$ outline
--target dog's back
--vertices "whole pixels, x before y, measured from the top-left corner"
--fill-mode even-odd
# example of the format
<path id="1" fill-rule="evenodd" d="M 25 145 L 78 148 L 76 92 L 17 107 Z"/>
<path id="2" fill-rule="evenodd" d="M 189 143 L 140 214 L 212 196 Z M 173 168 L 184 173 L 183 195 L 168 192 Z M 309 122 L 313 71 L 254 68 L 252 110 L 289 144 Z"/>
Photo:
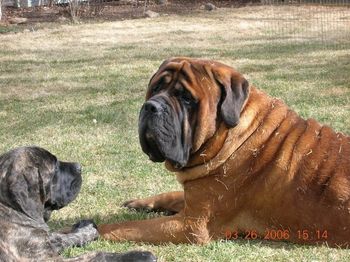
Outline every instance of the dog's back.
<path id="1" fill-rule="evenodd" d="M 246 112 L 242 112 L 244 119 L 253 119 L 247 126 L 252 129 L 246 139 L 237 147 L 237 140 L 232 139 L 233 146 L 238 148 L 221 168 L 223 181 L 231 191 L 240 190 L 240 203 L 246 202 L 239 211 L 240 215 L 230 222 L 245 230 L 254 230 L 263 236 L 267 236 L 270 230 L 280 229 L 289 230 L 288 240 L 299 242 L 319 242 L 326 241 L 332 245 L 349 245 L 350 221 L 350 137 L 336 132 L 328 126 L 323 125 L 312 119 L 305 120 L 300 117 L 280 100 L 271 98 L 262 92 L 253 90 L 252 96 L 258 96 L 247 103 Z M 244 137 L 247 130 L 238 126 L 236 137 Z M 231 198 L 236 198 L 237 194 L 233 193 Z M 304 235 L 300 232 L 308 232 L 308 236 Z M 232 212 L 237 212 L 235 207 Z"/>

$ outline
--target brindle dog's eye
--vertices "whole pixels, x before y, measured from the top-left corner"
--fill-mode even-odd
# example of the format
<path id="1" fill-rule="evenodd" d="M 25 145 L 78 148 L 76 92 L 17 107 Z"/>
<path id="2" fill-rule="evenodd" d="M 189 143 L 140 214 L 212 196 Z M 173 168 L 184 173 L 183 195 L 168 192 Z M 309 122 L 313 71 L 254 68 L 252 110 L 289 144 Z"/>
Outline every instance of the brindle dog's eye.
<path id="1" fill-rule="evenodd" d="M 57 173 L 59 170 L 59 166 L 58 161 L 55 166 L 54 172 Z"/>

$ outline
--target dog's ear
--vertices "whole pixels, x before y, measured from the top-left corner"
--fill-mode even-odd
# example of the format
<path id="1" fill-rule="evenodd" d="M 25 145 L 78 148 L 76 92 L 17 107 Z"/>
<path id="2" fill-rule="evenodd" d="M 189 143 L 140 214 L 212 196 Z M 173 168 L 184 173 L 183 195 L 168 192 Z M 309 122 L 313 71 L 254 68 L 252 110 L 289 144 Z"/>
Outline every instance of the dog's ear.
<path id="1" fill-rule="evenodd" d="M 43 199 L 41 199 L 43 195 L 43 182 L 39 173 L 39 170 L 35 167 L 28 167 L 17 170 L 12 168 L 7 175 L 7 184 L 9 196 L 12 206 L 16 210 L 25 214 L 33 219 L 37 221 L 43 222 L 43 218 L 44 208 Z"/>
<path id="2" fill-rule="evenodd" d="M 249 94 L 249 84 L 247 80 L 239 73 L 230 68 L 214 68 L 213 73 L 215 79 L 218 83 L 221 89 L 221 98 L 219 104 L 220 109 L 220 114 L 224 122 L 230 127 L 235 127 L 239 122 L 240 114 L 243 106 Z"/>

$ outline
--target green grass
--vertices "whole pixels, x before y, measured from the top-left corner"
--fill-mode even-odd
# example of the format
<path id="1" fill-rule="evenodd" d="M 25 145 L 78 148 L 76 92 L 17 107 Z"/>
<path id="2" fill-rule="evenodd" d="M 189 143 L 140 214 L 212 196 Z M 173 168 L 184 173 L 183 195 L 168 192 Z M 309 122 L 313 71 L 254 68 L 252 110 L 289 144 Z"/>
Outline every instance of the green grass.
<path id="1" fill-rule="evenodd" d="M 81 161 L 84 169 L 84 182 L 80 195 L 72 204 L 53 215 L 50 226 L 55 229 L 70 225 L 82 218 L 94 218 L 98 223 L 149 218 L 158 215 L 133 212 L 120 207 L 122 202 L 131 198 L 143 197 L 162 192 L 180 189 L 173 175 L 165 171 L 164 165 L 151 163 L 140 149 L 137 131 L 138 113 L 143 101 L 148 80 L 164 59 L 173 56 L 192 56 L 219 60 L 235 67 L 247 77 L 251 83 L 272 95 L 282 98 L 294 109 L 304 117 L 312 117 L 350 135 L 350 43 L 339 46 L 322 45 L 318 42 L 293 42 L 279 41 L 279 37 L 271 37 L 269 30 L 248 18 L 254 13 L 264 12 L 261 8 L 248 7 L 237 9 L 222 9 L 212 13 L 200 12 L 196 17 L 176 16 L 92 24 L 68 25 L 59 25 L 33 32 L 0 35 L 0 151 L 4 152 L 16 146 L 35 144 L 46 148 L 63 160 Z M 72 248 L 65 251 L 64 256 L 72 256 L 92 250 L 121 251 L 140 249 L 153 251 L 163 261 L 350 261 L 350 252 L 345 250 L 260 241 L 217 241 L 205 246 L 183 245 L 166 245 L 158 246 L 130 243 L 115 243 L 99 240 L 83 248 Z M 240 21 L 246 17 L 249 27 L 240 27 Z"/>

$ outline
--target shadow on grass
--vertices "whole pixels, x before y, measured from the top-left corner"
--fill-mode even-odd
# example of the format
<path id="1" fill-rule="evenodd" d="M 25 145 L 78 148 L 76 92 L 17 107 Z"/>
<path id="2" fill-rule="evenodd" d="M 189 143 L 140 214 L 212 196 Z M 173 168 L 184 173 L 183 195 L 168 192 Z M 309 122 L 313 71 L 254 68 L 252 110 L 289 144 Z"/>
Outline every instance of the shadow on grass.
<path id="1" fill-rule="evenodd" d="M 263 38 L 261 44 L 252 42 L 242 45 L 227 44 L 223 47 L 218 48 L 214 47 L 197 49 L 189 46 L 165 47 L 160 48 L 146 47 L 139 44 L 118 45 L 108 49 L 104 54 L 93 57 L 78 57 L 73 60 L 69 54 L 57 57 L 52 57 L 52 51 L 44 51 L 22 50 L 21 52 L 35 55 L 37 59 L 27 59 L 3 61 L 0 71 L 5 74 L 17 74 L 17 78 L 3 76 L 4 83 L 30 83 L 56 81 L 60 80 L 59 76 L 54 75 L 48 76 L 41 74 L 36 77 L 21 76 L 23 71 L 35 71 L 35 68 L 42 68 L 44 72 L 47 70 L 64 73 L 65 77 L 64 81 L 88 83 L 95 80 L 106 81 L 114 81 L 115 86 L 123 86 L 129 81 L 138 81 L 142 77 L 146 77 L 145 73 L 157 70 L 145 70 L 142 66 L 143 61 L 158 63 L 170 57 L 176 56 L 205 57 L 217 60 L 224 59 L 246 59 L 261 60 L 261 63 L 257 62 L 240 67 L 241 73 L 253 73 L 260 72 L 271 74 L 270 78 L 282 78 L 291 80 L 295 79 L 312 81 L 321 77 L 324 82 L 334 81 L 332 84 L 347 84 L 350 80 L 350 62 L 350 56 L 346 54 L 336 56 L 336 60 L 323 61 L 322 66 L 308 57 L 310 53 L 342 51 L 347 48 L 339 46 L 328 46 L 321 43 L 306 43 L 270 42 Z M 140 67 L 134 74 L 126 75 L 131 72 L 114 71 L 119 65 L 130 64 L 130 59 L 134 60 L 136 64 L 139 60 Z M 285 72 L 279 75 L 272 73 L 282 65 L 290 64 L 289 72 Z M 300 56 L 300 61 L 281 61 L 276 63 L 272 60 L 283 58 L 295 59 L 296 54 Z M 247 39 L 236 39 L 237 43 L 244 43 Z M 322 59 L 322 54 L 316 56 L 317 60 Z M 272 63 L 265 63 L 270 59 Z M 85 72 L 83 75 L 77 73 Z M 37 77 L 44 77 L 43 80 Z"/>
<path id="2" fill-rule="evenodd" d="M 117 129 L 125 130 L 126 127 L 133 128 L 130 124 L 134 122 L 137 126 L 137 108 L 142 106 L 141 98 L 136 97 L 136 98 L 131 97 L 118 102 L 111 102 L 101 105 L 87 105 L 83 108 L 79 108 L 78 101 L 76 101 L 76 110 L 63 110 L 41 109 L 43 102 L 38 103 L 35 108 L 31 101 L 19 101 L 9 104 L 0 102 L 0 111 L 10 112 L 18 121 L 15 121 L 1 127 L 2 131 L 13 136 L 25 136 L 33 133 L 40 129 L 50 126 L 58 128 L 69 128 L 88 129 L 93 127 L 93 119 L 97 119 L 100 124 L 112 124 Z M 5 119 L 2 123 L 6 123 Z M 55 101 L 50 102 L 55 103 Z"/>
<path id="3" fill-rule="evenodd" d="M 70 227 L 70 226 L 76 223 L 82 219 L 91 219 L 97 224 L 121 223 L 128 221 L 145 220 L 154 218 L 159 217 L 165 215 L 162 213 L 150 212 L 129 210 L 125 210 L 119 214 L 104 216 L 97 214 L 92 217 L 76 218 L 67 219 L 56 221 L 49 222 L 50 227 L 52 230 L 56 230 L 60 231 L 63 227 L 67 231 Z M 291 250 L 302 247 L 315 247 L 315 245 L 308 245 L 306 244 L 302 245 L 286 241 L 278 241 L 259 239 L 252 240 L 252 239 L 246 240 L 243 236 L 239 235 L 238 239 L 232 240 L 228 240 L 222 239 L 217 241 L 228 244 L 233 243 L 240 246 L 245 247 L 248 245 L 250 246 L 263 247 L 267 247 L 275 249 Z M 211 241 L 209 244 L 214 242 L 216 241 Z M 107 241 L 112 243 L 112 241 Z"/>
<path id="4" fill-rule="evenodd" d="M 59 230 L 62 228 L 68 228 L 76 223 L 81 220 L 86 219 L 91 219 L 97 224 L 103 224 L 120 223 L 128 221 L 132 221 L 141 220 L 151 219 L 156 217 L 163 216 L 163 213 L 152 212 L 129 210 L 125 208 L 120 212 L 115 214 L 111 214 L 105 217 L 103 214 L 95 214 L 90 217 L 73 217 L 62 219 L 54 219 L 47 222 L 52 230 Z M 55 211 L 58 212 L 60 211 Z"/>
<path id="5" fill-rule="evenodd" d="M 88 127 L 95 117 L 102 123 L 122 126 L 130 122 L 130 112 L 134 113 L 132 119 L 134 120 L 143 99 L 146 88 L 145 83 L 140 88 L 140 81 L 144 82 L 145 74 L 153 70 L 143 69 L 141 75 L 139 72 L 126 76 L 127 71 L 114 72 L 108 71 L 103 74 L 96 73 L 93 69 L 88 69 L 87 76 L 78 76 L 68 72 L 66 82 L 87 83 L 84 87 L 70 89 L 54 90 L 47 96 L 26 100 L 21 100 L 17 98 L 11 98 L 4 100 L 0 99 L 0 111 L 9 112 L 17 121 L 1 126 L 3 132 L 14 136 L 23 135 L 34 132 L 38 129 L 48 126 L 58 127 L 62 125 L 67 126 L 79 126 L 83 128 Z M 317 108 L 317 104 L 346 106 L 348 102 L 348 95 L 329 95 L 323 98 L 315 98 L 315 92 L 321 92 L 329 87 L 339 86 L 346 87 L 350 81 L 350 58 L 348 54 L 338 55 L 336 60 L 325 60 L 321 66 L 316 62 L 303 61 L 299 63 L 293 62 L 280 62 L 276 64 L 272 60 L 276 58 L 287 57 L 293 58 L 298 50 L 302 50 L 305 55 L 316 50 L 327 51 L 337 51 L 336 47 L 324 47 L 320 45 L 313 45 L 273 43 L 260 45 L 250 44 L 241 49 L 236 47 L 225 49 L 218 53 L 218 49 L 212 48 L 197 50 L 193 48 L 184 48 L 178 47 L 166 48 L 150 52 L 143 52 L 135 56 L 139 59 L 156 62 L 174 55 L 197 56 L 217 56 L 218 60 L 224 58 L 245 59 L 249 58 L 259 61 L 242 66 L 239 70 L 246 74 L 263 73 L 270 86 L 260 86 L 272 94 L 283 98 L 289 90 L 284 87 L 275 88 L 275 81 L 298 83 L 293 88 L 292 103 L 295 109 L 305 104 L 310 103 Z M 51 67 L 58 67 L 60 71 L 71 66 L 80 67 L 87 64 L 96 66 L 124 61 L 123 55 L 117 55 L 114 48 L 101 57 L 72 59 L 67 57 L 58 63 L 57 60 L 46 61 Z M 116 102 L 108 103 L 104 105 L 87 105 L 84 109 L 79 108 L 79 100 L 94 95 L 98 96 L 102 94 L 115 97 Z M 47 104 L 61 104 L 63 98 L 74 100 L 78 109 L 69 111 L 49 110 L 42 110 L 43 106 Z M 38 60 L 24 60 L 8 62 L 10 67 L 4 71 L 14 72 L 25 66 L 39 65 L 44 61 Z M 305 82 L 316 80 L 321 83 L 320 89 L 305 94 Z M 12 80 L 5 77 L 3 80 L 11 85 L 11 81 L 28 81 L 33 85 L 41 83 L 41 79 L 20 79 Z M 103 85 L 94 86 L 95 81 L 102 81 Z M 122 49 L 127 47 L 122 45 L 116 48 Z M 7 122 L 8 117 L 4 117 L 3 123 Z M 58 80 L 55 75 L 51 80 Z M 134 46 L 135 50 L 140 47 Z M 29 53 L 34 51 L 28 50 Z"/>

